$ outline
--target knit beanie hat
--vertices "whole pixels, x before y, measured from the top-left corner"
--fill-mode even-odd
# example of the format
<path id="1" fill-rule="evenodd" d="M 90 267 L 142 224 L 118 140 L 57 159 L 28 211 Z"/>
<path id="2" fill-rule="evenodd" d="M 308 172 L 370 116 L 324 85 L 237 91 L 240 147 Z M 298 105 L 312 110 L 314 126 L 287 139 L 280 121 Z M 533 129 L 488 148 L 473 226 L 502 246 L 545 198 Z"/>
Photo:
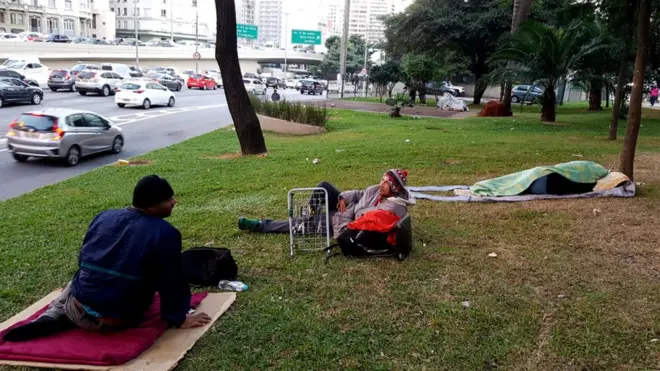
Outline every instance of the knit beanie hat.
<path id="1" fill-rule="evenodd" d="M 145 209 L 156 206 L 162 202 L 169 200 L 174 194 L 174 192 L 167 180 L 156 175 L 150 175 L 139 180 L 133 192 L 133 206 L 137 208 Z"/>
<path id="2" fill-rule="evenodd" d="M 402 193 L 406 193 L 407 179 L 408 173 L 406 170 L 396 169 L 390 169 L 384 174 L 388 180 L 389 185 L 392 193 L 396 195 Z"/>

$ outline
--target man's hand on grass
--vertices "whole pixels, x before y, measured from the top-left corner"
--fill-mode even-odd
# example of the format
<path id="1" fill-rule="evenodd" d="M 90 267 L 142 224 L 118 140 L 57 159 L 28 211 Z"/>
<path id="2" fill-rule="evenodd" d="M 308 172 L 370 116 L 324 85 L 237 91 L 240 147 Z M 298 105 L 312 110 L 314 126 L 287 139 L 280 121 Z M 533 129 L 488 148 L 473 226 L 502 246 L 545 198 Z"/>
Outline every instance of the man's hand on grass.
<path id="1" fill-rule="evenodd" d="M 200 327 L 207 325 L 211 322 L 211 318 L 205 313 L 193 314 L 195 315 L 189 314 L 183 323 L 180 327 L 182 329 L 186 329 Z"/>

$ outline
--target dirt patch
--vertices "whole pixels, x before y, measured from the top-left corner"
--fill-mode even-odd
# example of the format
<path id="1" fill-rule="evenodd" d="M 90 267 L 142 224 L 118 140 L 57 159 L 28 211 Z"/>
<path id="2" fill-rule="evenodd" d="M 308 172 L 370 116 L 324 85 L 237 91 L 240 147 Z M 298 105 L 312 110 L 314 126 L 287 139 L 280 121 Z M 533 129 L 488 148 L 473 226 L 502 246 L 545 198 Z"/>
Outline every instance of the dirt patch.
<path id="1" fill-rule="evenodd" d="M 641 152 L 636 154 L 635 159 L 634 177 L 636 182 L 660 182 L 660 153 Z M 602 165 L 610 169 L 617 170 L 619 166 L 620 159 L 619 155 L 614 155 L 609 157 L 607 161 Z"/>
<path id="2" fill-rule="evenodd" d="M 135 166 L 148 165 L 152 163 L 152 161 L 150 160 L 119 160 L 113 165 L 118 166 Z"/>
<path id="3" fill-rule="evenodd" d="M 227 153 L 217 156 L 216 156 L 213 158 L 220 159 L 233 159 L 241 157 L 243 155 L 239 152 L 234 152 L 236 153 Z"/>

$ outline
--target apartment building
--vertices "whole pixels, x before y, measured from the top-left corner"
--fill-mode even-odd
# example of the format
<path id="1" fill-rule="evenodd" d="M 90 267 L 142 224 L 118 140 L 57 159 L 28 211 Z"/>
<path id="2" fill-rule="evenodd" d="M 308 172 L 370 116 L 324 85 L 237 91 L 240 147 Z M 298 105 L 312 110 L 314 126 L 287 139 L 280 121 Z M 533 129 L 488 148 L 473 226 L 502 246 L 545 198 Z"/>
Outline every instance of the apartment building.
<path id="1" fill-rule="evenodd" d="M 282 47 L 281 42 L 283 27 L 283 0 L 256 0 L 255 21 L 259 28 L 259 44 L 265 46 Z"/>
<path id="2" fill-rule="evenodd" d="M 187 40 L 195 40 L 196 30 L 198 31 L 198 40 L 214 40 L 215 26 L 215 11 L 208 11 L 216 8 L 213 0 L 110 0 L 110 10 L 115 13 L 116 21 L 116 31 L 117 37 L 126 38 L 135 38 L 137 28 L 138 39 L 145 41 L 156 39 L 180 41 Z"/>
<path id="3" fill-rule="evenodd" d="M 0 0 L 0 32 L 12 33 L 31 32 L 62 34 L 72 37 L 79 36 L 107 39 L 115 38 L 114 28 L 115 23 L 114 16 L 109 10 L 108 2 L 101 0 Z"/>

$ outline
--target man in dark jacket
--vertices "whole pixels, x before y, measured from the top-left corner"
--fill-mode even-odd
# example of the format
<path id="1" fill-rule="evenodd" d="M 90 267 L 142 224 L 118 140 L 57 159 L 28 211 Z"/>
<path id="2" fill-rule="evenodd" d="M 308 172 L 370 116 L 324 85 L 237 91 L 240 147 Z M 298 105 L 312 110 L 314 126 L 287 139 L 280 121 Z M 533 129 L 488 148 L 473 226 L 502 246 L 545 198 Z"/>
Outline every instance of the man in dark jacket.
<path id="1" fill-rule="evenodd" d="M 189 315 L 191 294 L 183 271 L 181 256 L 182 244 L 180 232 L 163 219 L 170 216 L 176 203 L 173 190 L 166 180 L 155 175 L 140 179 L 134 190 L 132 207 L 102 212 L 94 218 L 87 230 L 79 256 L 79 269 L 61 294 L 37 320 L 8 332 L 3 339 L 10 341 L 19 341 L 50 334 L 77 326 L 92 331 L 113 331 L 139 324 L 145 312 L 151 305 L 155 293 L 159 292 L 161 303 L 161 316 L 171 327 L 188 328 L 204 326 L 212 320 L 204 313 Z"/>

